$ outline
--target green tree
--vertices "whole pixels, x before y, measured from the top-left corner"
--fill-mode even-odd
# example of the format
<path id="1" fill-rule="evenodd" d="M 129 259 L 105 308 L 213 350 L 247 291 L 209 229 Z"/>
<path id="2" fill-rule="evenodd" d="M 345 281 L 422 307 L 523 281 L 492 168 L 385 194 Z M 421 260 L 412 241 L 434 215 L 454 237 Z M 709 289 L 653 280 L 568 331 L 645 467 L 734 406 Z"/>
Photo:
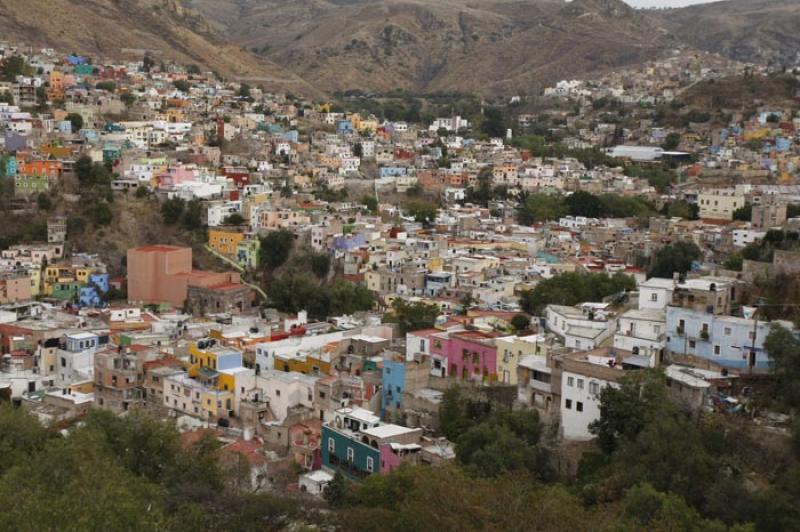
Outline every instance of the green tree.
<path id="1" fill-rule="evenodd" d="M 788 329 L 776 323 L 772 323 L 769 334 L 764 342 L 764 348 L 772 361 L 771 372 L 778 378 L 780 398 L 789 405 L 794 406 L 800 405 L 800 342 Z"/>
<path id="2" fill-rule="evenodd" d="M 739 253 L 731 253 L 726 259 L 723 264 L 724 268 L 735 271 L 742 271 L 743 265 L 743 256 Z"/>
<path id="3" fill-rule="evenodd" d="M 440 308 L 436 305 L 423 302 L 416 302 L 410 303 L 400 298 L 394 300 L 390 313 L 385 314 L 383 321 L 389 323 L 397 323 L 402 334 L 412 331 L 427 329 L 433 327 L 440 313 Z"/>
<path id="4" fill-rule="evenodd" d="M 37 205 L 40 210 L 48 211 L 52 209 L 52 202 L 49 196 L 44 193 L 40 193 L 37 197 Z"/>
<path id="5" fill-rule="evenodd" d="M 251 87 L 246 83 L 242 83 L 240 86 L 238 93 L 238 96 L 242 98 L 250 98 L 251 96 Z"/>
<path id="6" fill-rule="evenodd" d="M 70 113 L 66 116 L 66 120 L 71 123 L 72 131 L 76 132 L 82 129 L 84 124 L 83 118 L 80 114 L 74 113 Z"/>
<path id="7" fill-rule="evenodd" d="M 282 229 L 277 231 L 273 231 L 262 237 L 260 242 L 259 257 L 260 263 L 270 270 L 274 270 L 284 264 L 288 259 L 294 244 L 294 234 L 290 231 Z"/>
<path id="8" fill-rule="evenodd" d="M 516 314 L 511 320 L 511 325 L 517 332 L 526 330 L 530 325 L 531 320 L 527 315 L 523 314 Z"/>
<path id="9" fill-rule="evenodd" d="M 173 80 L 173 86 L 181 92 L 186 93 L 190 90 L 192 86 L 188 81 L 183 79 Z"/>
<path id="10" fill-rule="evenodd" d="M 237 213 L 233 213 L 233 214 L 226 216 L 223 221 L 223 225 L 240 226 L 245 223 L 245 219 L 241 214 Z"/>
<path id="11" fill-rule="evenodd" d="M 51 438 L 55 435 L 43 428 L 39 422 L 24 410 L 11 407 L 9 403 L 0 402 L 0 479 L 6 471 L 42 450 Z"/>
<path id="12" fill-rule="evenodd" d="M 25 74 L 27 70 L 27 65 L 24 58 L 18 55 L 14 55 L 5 59 L 0 67 L 0 81 L 12 82 L 16 81 L 16 77 Z"/>
<path id="13" fill-rule="evenodd" d="M 323 253 L 311 253 L 309 257 L 309 264 L 312 272 L 317 278 L 323 279 L 327 277 L 329 273 L 331 264 L 330 256 Z"/>
<path id="14" fill-rule="evenodd" d="M 120 95 L 120 99 L 123 104 L 128 108 L 132 107 L 136 101 L 136 96 L 130 92 L 125 92 Z"/>
<path id="15" fill-rule="evenodd" d="M 165 224 L 170 225 L 176 225 L 180 220 L 184 211 L 186 202 L 180 198 L 176 197 L 165 200 L 160 209 L 162 218 Z"/>
<path id="16" fill-rule="evenodd" d="M 652 264 L 649 273 L 650 277 L 672 278 L 674 273 L 685 274 L 691 269 L 692 263 L 701 257 L 701 251 L 693 242 L 679 241 L 661 248 L 654 256 Z"/>
<path id="17" fill-rule="evenodd" d="M 406 206 L 409 213 L 415 220 L 418 223 L 426 225 L 434 221 L 438 213 L 438 207 L 434 203 L 422 200 L 413 200 L 408 202 Z"/>
<path id="18" fill-rule="evenodd" d="M 619 387 L 607 386 L 600 392 L 600 418 L 590 425 L 590 432 L 597 437 L 598 446 L 603 452 L 610 454 L 618 448 L 620 440 L 635 441 L 639 434 L 652 418 L 664 412 L 662 406 L 666 401 L 664 374 L 654 370 L 652 371 L 638 371 L 624 376 L 619 383 Z"/>
<path id="19" fill-rule="evenodd" d="M 202 205 L 200 201 L 196 199 L 192 199 L 186 203 L 184 212 L 183 213 L 181 221 L 183 228 L 189 231 L 194 231 L 203 227 L 203 220 L 202 222 L 203 210 Z"/>
<path id="20" fill-rule="evenodd" d="M 605 213 L 605 206 L 599 197 L 584 191 L 577 191 L 566 198 L 565 202 L 570 214 L 574 216 L 581 216 L 593 218 L 603 217 Z"/>
<path id="21" fill-rule="evenodd" d="M 672 151 L 676 150 L 679 146 L 681 141 L 681 134 L 673 132 L 667 135 L 661 147 L 666 151 Z"/>
<path id="22" fill-rule="evenodd" d="M 556 196 L 541 194 L 533 194 L 525 197 L 517 207 L 517 220 L 522 225 L 527 225 L 559 219 L 567 214 L 567 208 L 561 198 Z"/>
<path id="23" fill-rule="evenodd" d="M 324 499 L 329 503 L 331 507 L 336 508 L 344 506 L 347 502 L 350 489 L 349 483 L 339 471 L 335 472 L 334 477 L 327 485 L 323 493 Z"/>
<path id="24" fill-rule="evenodd" d="M 113 221 L 113 211 L 107 202 L 103 201 L 96 201 L 87 209 L 87 214 L 95 226 L 107 226 Z"/>
<path id="25" fill-rule="evenodd" d="M 507 129 L 506 119 L 502 110 L 496 107 L 490 107 L 485 110 L 483 122 L 481 126 L 483 133 L 490 137 L 505 137 Z"/>
<path id="26" fill-rule="evenodd" d="M 116 84 L 112 81 L 100 81 L 95 84 L 96 89 L 105 91 L 110 92 L 114 92 L 116 89 Z"/>
<path id="27" fill-rule="evenodd" d="M 733 214 L 733 220 L 738 221 L 751 221 L 752 215 L 752 204 L 747 204 L 735 210 Z"/>
<path id="28" fill-rule="evenodd" d="M 375 301 L 374 294 L 367 287 L 342 280 L 337 280 L 330 289 L 330 293 L 331 307 L 330 311 L 331 315 L 335 315 L 352 314 L 359 311 L 365 311 L 370 310 L 374 307 Z"/>
<path id="29" fill-rule="evenodd" d="M 378 201 L 375 196 L 367 195 L 362 198 L 362 203 L 371 214 L 376 214 L 378 211 Z"/>
<path id="30" fill-rule="evenodd" d="M 572 306 L 585 302 L 598 302 L 609 296 L 630 291 L 636 289 L 636 282 L 632 277 L 623 273 L 618 273 L 611 276 L 604 273 L 591 273 L 567 272 L 539 282 L 532 290 L 524 291 L 520 297 L 520 304 L 523 310 L 530 315 L 541 316 L 548 304 L 555 304 Z"/>

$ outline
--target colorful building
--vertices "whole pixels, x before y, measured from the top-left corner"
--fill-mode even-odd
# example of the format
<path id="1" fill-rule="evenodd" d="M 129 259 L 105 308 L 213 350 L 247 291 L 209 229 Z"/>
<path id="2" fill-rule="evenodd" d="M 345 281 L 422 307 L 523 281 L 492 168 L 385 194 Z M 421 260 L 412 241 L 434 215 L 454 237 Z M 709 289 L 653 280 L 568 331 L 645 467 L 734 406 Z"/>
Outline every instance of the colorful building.
<path id="1" fill-rule="evenodd" d="M 209 229 L 208 236 L 209 247 L 221 254 L 230 257 L 237 257 L 239 244 L 245 240 L 245 235 L 242 231 L 235 229 L 228 229 L 222 228 L 220 229 Z"/>
<path id="2" fill-rule="evenodd" d="M 336 411 L 332 421 L 322 426 L 322 466 L 332 472 L 338 471 L 350 479 L 360 479 L 374 473 L 386 474 L 406 463 L 415 463 L 421 450 L 422 429 L 413 429 L 391 424 L 383 424 L 378 417 L 368 410 L 360 408 L 343 408 Z"/>

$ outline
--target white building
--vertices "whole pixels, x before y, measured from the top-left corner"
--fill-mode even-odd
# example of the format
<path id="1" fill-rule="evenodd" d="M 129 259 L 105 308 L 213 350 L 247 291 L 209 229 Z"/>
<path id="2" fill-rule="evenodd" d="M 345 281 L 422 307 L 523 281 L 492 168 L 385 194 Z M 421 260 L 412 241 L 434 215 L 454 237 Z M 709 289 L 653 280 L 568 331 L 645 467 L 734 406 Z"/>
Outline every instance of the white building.
<path id="1" fill-rule="evenodd" d="M 561 434 L 564 439 L 584 441 L 594 438 L 589 429 L 591 423 L 600 418 L 600 393 L 607 386 L 618 386 L 617 381 L 624 373 L 625 359 L 631 354 L 612 348 L 603 348 L 592 351 L 583 351 L 566 355 L 561 358 L 562 368 L 561 383 L 560 422 Z"/>
<path id="2" fill-rule="evenodd" d="M 660 361 L 663 350 L 666 344 L 666 318 L 664 310 L 646 309 L 644 310 L 631 310 L 626 312 L 618 317 L 618 327 L 614 339 L 614 347 L 628 351 L 640 357 L 643 364 L 649 367 L 655 367 Z"/>
<path id="3" fill-rule="evenodd" d="M 651 309 L 658 310 L 663 309 L 671 302 L 673 293 L 675 286 L 675 280 L 670 279 L 652 277 L 639 285 L 639 300 L 638 307 L 640 310 Z"/>
<path id="4" fill-rule="evenodd" d="M 586 304 L 581 307 L 573 307 L 558 305 L 549 305 L 546 309 L 546 324 L 547 329 L 559 336 L 566 347 L 579 350 L 592 349 L 598 346 L 613 334 L 615 327 L 615 320 L 608 315 L 603 308 L 594 308 L 594 304 Z"/>

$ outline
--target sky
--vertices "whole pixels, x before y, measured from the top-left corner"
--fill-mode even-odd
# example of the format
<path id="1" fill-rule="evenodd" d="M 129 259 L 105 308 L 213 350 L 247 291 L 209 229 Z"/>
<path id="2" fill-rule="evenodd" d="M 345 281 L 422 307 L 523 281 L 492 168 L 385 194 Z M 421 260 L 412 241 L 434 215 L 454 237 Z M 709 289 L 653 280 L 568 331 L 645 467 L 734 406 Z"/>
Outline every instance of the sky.
<path id="1" fill-rule="evenodd" d="M 635 7 L 682 7 L 695 4 L 706 3 L 718 0 L 623 0 Z"/>

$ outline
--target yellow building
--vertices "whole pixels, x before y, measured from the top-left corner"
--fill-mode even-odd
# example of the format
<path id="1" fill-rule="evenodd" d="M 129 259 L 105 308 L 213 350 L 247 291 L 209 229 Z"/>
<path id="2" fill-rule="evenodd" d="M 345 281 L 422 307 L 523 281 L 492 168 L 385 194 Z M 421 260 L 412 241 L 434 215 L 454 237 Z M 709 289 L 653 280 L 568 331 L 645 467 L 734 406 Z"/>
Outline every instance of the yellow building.
<path id="1" fill-rule="evenodd" d="M 330 374 L 331 366 L 331 362 L 320 357 L 307 354 L 298 353 L 293 355 L 287 355 L 275 354 L 274 370 L 288 372 L 297 372 L 309 375 L 315 375 Z"/>
<path id="2" fill-rule="evenodd" d="M 233 229 L 209 229 L 209 247 L 221 254 L 233 257 L 237 256 L 237 249 L 240 243 L 245 239 L 245 235 L 240 231 Z"/>
<path id="3" fill-rule="evenodd" d="M 503 384 L 516 385 L 518 381 L 517 374 L 518 365 L 521 359 L 528 356 L 539 356 L 546 359 L 550 351 L 550 345 L 545 343 L 545 338 L 541 335 L 532 335 L 523 337 L 513 336 L 498 338 L 495 341 L 497 353 L 497 371 L 498 381 Z"/>

